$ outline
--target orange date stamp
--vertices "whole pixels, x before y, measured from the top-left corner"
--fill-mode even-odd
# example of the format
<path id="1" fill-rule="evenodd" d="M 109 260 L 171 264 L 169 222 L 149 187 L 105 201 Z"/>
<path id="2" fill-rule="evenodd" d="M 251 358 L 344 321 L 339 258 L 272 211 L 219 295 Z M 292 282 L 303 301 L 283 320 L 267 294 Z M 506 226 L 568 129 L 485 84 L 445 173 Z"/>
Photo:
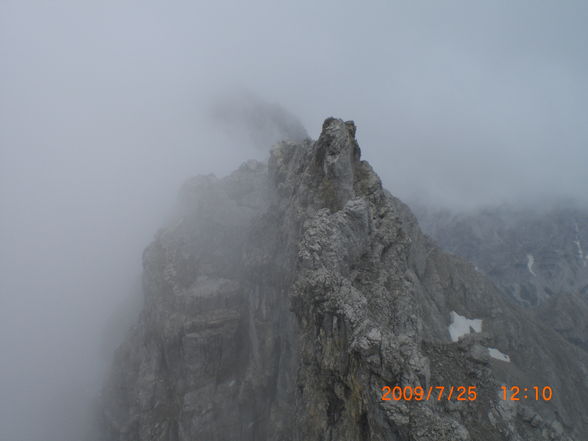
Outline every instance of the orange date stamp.
<path id="1" fill-rule="evenodd" d="M 401 386 L 397 385 L 393 387 L 385 386 L 381 388 L 382 393 L 381 398 L 382 401 L 428 401 L 432 400 L 439 401 L 445 400 L 450 401 L 475 401 L 478 397 L 477 386 L 430 386 L 425 388 L 420 386 Z M 502 385 L 499 395 L 504 401 L 534 400 L 537 401 L 550 401 L 553 397 L 553 390 L 550 386 L 541 387 L 535 386 L 523 387 Z"/>
<path id="2" fill-rule="evenodd" d="M 430 386 L 426 388 L 419 386 L 414 387 L 410 386 L 396 386 L 392 387 L 388 386 L 383 386 L 381 401 L 425 401 L 434 400 L 438 401 L 445 400 L 451 401 L 452 399 L 456 401 L 475 401 L 477 398 L 476 386 Z"/>
<path id="3" fill-rule="evenodd" d="M 553 397 L 553 389 L 548 386 L 541 387 L 535 386 L 526 387 L 512 386 L 503 386 L 501 388 L 501 397 L 506 401 L 534 400 L 537 401 L 550 401 Z"/>

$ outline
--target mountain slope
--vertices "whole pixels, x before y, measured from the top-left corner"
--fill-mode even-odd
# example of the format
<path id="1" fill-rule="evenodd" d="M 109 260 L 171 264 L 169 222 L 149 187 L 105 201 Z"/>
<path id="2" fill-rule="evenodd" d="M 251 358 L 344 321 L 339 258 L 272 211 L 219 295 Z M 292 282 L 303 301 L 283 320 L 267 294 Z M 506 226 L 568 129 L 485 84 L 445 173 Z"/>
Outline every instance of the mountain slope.
<path id="1" fill-rule="evenodd" d="M 182 211 L 176 224 L 160 231 L 144 255 L 145 306 L 139 322 L 116 355 L 112 375 L 105 389 L 102 419 L 103 439 L 123 441 L 246 440 L 354 440 L 582 440 L 588 435 L 588 423 L 583 409 L 588 408 L 588 356 L 521 308 L 508 302 L 492 283 L 465 261 L 444 253 L 421 232 L 411 210 L 385 190 L 369 164 L 361 160 L 353 123 L 328 118 L 317 142 L 281 143 L 272 152 L 268 164 L 251 161 L 226 178 L 198 177 L 188 182 L 181 191 Z M 382 400 L 384 386 L 476 387 L 476 400 L 466 401 L 429 399 L 404 401 Z M 500 385 L 551 387 L 555 396 L 548 402 L 502 400 Z"/>
<path id="2" fill-rule="evenodd" d="M 567 203 L 543 211 L 509 207 L 488 208 L 475 212 L 464 214 L 449 213 L 419 208 L 418 215 L 424 230 L 446 250 L 461 256 L 475 264 L 478 269 L 494 281 L 505 294 L 537 315 L 540 320 L 550 325 L 570 342 L 588 351 L 588 258 L 583 248 L 588 242 L 588 214 L 585 210 Z"/>

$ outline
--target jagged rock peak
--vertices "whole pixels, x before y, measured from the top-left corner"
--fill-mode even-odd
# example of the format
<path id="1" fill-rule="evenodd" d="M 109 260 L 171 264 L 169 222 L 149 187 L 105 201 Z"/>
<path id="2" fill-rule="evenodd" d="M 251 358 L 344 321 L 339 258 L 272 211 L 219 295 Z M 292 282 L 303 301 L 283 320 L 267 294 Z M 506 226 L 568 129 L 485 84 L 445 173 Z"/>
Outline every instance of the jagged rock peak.
<path id="1" fill-rule="evenodd" d="M 349 158 L 351 164 L 359 162 L 361 156 L 361 152 L 358 144 L 355 138 L 356 128 L 354 121 L 345 121 L 330 117 L 324 121 L 321 133 L 316 144 L 317 150 L 320 156 L 327 164 L 335 162 L 341 157 Z"/>
<path id="2" fill-rule="evenodd" d="M 578 441 L 587 439 L 588 427 L 584 411 L 588 406 L 588 355 L 505 300 L 492 283 L 465 261 L 444 253 L 423 235 L 410 209 L 383 188 L 377 175 L 361 157 L 353 122 L 328 117 L 317 141 L 281 142 L 271 151 L 268 166 L 251 162 L 225 178 L 197 178 L 184 187 L 182 221 L 162 231 L 144 253 L 145 306 L 138 324 L 116 354 L 113 372 L 103 394 L 102 432 L 104 441 L 506 441 Z M 382 387 L 395 386 L 429 389 L 436 387 L 475 387 L 477 400 L 382 400 Z M 502 400 L 500 385 L 558 386 L 550 402 Z"/>
<path id="3" fill-rule="evenodd" d="M 340 119 L 332 117 L 327 117 L 323 123 L 322 128 L 321 136 L 326 136 L 330 134 L 336 136 L 346 136 L 355 142 L 356 128 L 355 122 L 351 120 L 347 121 Z M 357 143 L 354 144 L 357 146 Z"/>
<path id="4" fill-rule="evenodd" d="M 291 197 L 295 194 L 304 205 L 311 205 L 317 208 L 327 208 L 332 212 L 341 210 L 348 201 L 361 195 L 366 195 L 382 189 L 381 182 L 368 163 L 361 160 L 361 151 L 355 137 L 356 127 L 354 122 L 330 117 L 325 120 L 319 138 L 315 141 L 307 140 L 302 143 L 281 142 L 272 150 L 269 162 L 269 174 L 280 195 Z"/>

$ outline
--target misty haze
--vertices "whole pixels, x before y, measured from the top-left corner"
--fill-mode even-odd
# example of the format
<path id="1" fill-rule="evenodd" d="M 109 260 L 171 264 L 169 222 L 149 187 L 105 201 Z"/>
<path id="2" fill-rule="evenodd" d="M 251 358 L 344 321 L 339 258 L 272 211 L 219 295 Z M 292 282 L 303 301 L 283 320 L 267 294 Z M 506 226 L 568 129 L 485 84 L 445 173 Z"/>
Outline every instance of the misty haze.
<path id="1" fill-rule="evenodd" d="M 237 2 L 4 0 L 0 10 L 0 441 L 142 441 L 463 440 L 588 440 L 588 112 L 588 6 L 585 2 L 511 1 Z"/>

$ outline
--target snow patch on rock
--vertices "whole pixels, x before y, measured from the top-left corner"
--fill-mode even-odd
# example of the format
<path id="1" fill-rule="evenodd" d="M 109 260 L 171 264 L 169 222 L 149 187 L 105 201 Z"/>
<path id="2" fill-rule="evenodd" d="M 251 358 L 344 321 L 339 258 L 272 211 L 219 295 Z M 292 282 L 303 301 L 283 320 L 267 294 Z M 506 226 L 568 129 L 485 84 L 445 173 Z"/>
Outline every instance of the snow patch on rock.
<path id="1" fill-rule="evenodd" d="M 535 257 L 531 254 L 527 254 L 527 263 L 528 271 L 534 276 L 536 276 L 536 274 L 533 270 L 533 266 L 535 261 L 534 258 Z"/>
<path id="2" fill-rule="evenodd" d="M 469 319 L 465 317 L 460 315 L 454 311 L 451 311 L 450 315 L 451 321 L 449 328 L 449 333 L 452 341 L 457 342 L 461 336 L 470 334 L 470 332 L 481 332 L 482 328 L 482 319 Z"/>
<path id="3" fill-rule="evenodd" d="M 510 362 L 511 361 L 509 356 L 503 353 L 497 349 L 495 348 L 490 348 L 489 346 L 488 350 L 490 357 L 491 357 L 498 360 L 506 362 Z"/>

